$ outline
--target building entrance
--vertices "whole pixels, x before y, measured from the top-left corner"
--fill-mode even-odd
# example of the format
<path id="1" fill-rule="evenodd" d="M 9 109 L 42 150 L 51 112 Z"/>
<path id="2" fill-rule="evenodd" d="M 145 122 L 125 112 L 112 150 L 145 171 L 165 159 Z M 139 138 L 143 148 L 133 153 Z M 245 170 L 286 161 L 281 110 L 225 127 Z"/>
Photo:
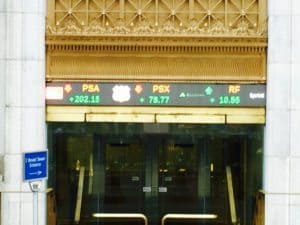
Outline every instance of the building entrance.
<path id="1" fill-rule="evenodd" d="M 195 125 L 179 124 L 157 124 L 99 123 L 95 124 L 73 123 L 53 123 L 49 125 L 50 145 L 53 163 L 51 168 L 54 176 L 50 178 L 50 184 L 55 188 L 58 207 L 58 224 L 100 224 L 104 223 L 121 224 L 144 224 L 143 218 L 136 215 L 144 215 L 149 224 L 157 225 L 162 223 L 162 218 L 168 218 L 164 221 L 169 224 L 189 223 L 191 219 L 200 224 L 250 224 L 253 204 L 253 195 L 259 188 L 261 184 L 261 158 L 262 130 L 260 126 Z"/>
<path id="2" fill-rule="evenodd" d="M 209 194 L 209 190 L 211 172 L 207 153 L 202 151 L 207 151 L 204 147 L 203 140 L 193 140 L 189 137 L 173 135 L 144 135 L 124 138 L 116 137 L 110 138 L 104 137 L 96 140 L 100 142 L 96 150 L 99 161 L 95 163 L 103 166 L 103 174 L 99 174 L 99 177 L 93 177 L 101 182 L 102 187 L 94 191 L 97 196 L 103 189 L 103 195 L 101 199 L 97 199 L 103 207 L 101 211 L 109 213 L 118 213 L 122 212 L 131 213 L 136 213 L 143 212 L 147 215 L 149 222 L 158 220 L 167 213 L 208 213 L 210 210 L 206 198 Z"/>

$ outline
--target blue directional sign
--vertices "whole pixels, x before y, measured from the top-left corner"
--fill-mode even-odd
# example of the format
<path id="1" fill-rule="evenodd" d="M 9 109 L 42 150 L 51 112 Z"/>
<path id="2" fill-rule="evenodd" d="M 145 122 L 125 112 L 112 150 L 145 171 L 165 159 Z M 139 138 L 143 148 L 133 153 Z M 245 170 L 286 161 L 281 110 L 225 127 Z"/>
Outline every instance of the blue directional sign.
<path id="1" fill-rule="evenodd" d="M 34 152 L 24 153 L 24 180 L 27 181 L 34 180 L 43 179 L 47 178 L 48 174 L 48 155 L 47 151 L 41 151 L 39 152 Z"/>

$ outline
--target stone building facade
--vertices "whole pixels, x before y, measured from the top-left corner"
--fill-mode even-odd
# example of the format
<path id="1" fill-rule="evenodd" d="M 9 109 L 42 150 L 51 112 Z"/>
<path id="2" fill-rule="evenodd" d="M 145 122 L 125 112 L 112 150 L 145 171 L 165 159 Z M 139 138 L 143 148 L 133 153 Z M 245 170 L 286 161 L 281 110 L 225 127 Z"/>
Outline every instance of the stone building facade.
<path id="1" fill-rule="evenodd" d="M 158 76 L 165 81 L 192 82 L 198 81 L 227 83 L 234 82 L 267 84 L 267 108 L 257 116 L 247 112 L 242 116 L 264 125 L 263 174 L 263 190 L 265 194 L 265 225 L 295 225 L 300 223 L 300 177 L 300 145 L 298 141 L 300 134 L 300 65 L 300 32 L 297 28 L 300 18 L 300 3 L 296 0 L 279 1 L 275 0 L 235 0 L 145 1 L 103 1 L 29 0 L 0 0 L 0 160 L 1 224 L 8 225 L 35 224 L 37 219 L 40 225 L 46 224 L 46 184 L 44 180 L 36 204 L 28 183 L 23 181 L 23 152 L 42 150 L 47 148 L 47 121 L 82 121 L 80 112 L 71 110 L 69 115 L 50 107 L 46 110 L 45 99 L 45 82 L 73 80 L 136 80 L 151 81 L 156 80 Z"/>

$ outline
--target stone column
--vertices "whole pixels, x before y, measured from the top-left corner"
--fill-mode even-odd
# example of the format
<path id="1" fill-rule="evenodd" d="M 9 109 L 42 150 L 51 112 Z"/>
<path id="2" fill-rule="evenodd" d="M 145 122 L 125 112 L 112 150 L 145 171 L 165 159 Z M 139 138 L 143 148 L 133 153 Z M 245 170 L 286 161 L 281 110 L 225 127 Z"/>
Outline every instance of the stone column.
<path id="1" fill-rule="evenodd" d="M 264 174 L 264 188 L 266 192 L 266 198 L 265 225 L 293 225 L 300 224 L 300 65 L 300 32 L 299 28 L 300 18 L 300 0 L 288 0 L 284 1 L 274 0 L 268 0 L 269 29 L 268 60 L 268 75 L 267 117 L 265 143 Z"/>
<path id="2" fill-rule="evenodd" d="M 34 220 L 33 201 L 33 195 L 30 190 L 28 182 L 23 182 L 23 156 L 24 152 L 38 151 L 46 148 L 45 130 L 46 132 L 44 95 L 45 89 L 45 37 L 45 0 L 1 0 L 0 3 L 0 159 L 2 159 L 2 169 L 3 179 L 0 183 L 1 197 L 1 224 L 6 225 L 32 225 Z M 46 206 L 45 189 L 46 185 L 44 180 L 42 187 L 42 192 L 38 194 L 38 225 L 44 225 L 46 217 Z"/>

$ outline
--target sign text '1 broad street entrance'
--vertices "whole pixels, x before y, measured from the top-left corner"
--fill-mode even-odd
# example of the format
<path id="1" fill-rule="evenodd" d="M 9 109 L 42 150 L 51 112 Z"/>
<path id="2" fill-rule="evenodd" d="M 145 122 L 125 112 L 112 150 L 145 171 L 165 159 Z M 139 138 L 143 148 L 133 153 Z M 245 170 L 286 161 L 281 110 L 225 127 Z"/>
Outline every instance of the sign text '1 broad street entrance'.
<path id="1" fill-rule="evenodd" d="M 40 151 L 38 152 L 32 152 L 24 153 L 24 180 L 27 181 L 42 179 L 43 179 L 47 178 L 48 174 L 48 156 L 47 151 Z"/>
<path id="2" fill-rule="evenodd" d="M 46 84 L 46 101 L 47 105 L 82 105 L 105 106 L 194 106 L 199 107 L 203 106 L 222 107 L 264 107 L 266 104 L 266 86 L 262 84 L 215 84 L 193 83 L 148 83 L 144 82 L 138 83 L 103 83 L 97 82 L 93 83 L 75 82 L 51 82 Z"/>

